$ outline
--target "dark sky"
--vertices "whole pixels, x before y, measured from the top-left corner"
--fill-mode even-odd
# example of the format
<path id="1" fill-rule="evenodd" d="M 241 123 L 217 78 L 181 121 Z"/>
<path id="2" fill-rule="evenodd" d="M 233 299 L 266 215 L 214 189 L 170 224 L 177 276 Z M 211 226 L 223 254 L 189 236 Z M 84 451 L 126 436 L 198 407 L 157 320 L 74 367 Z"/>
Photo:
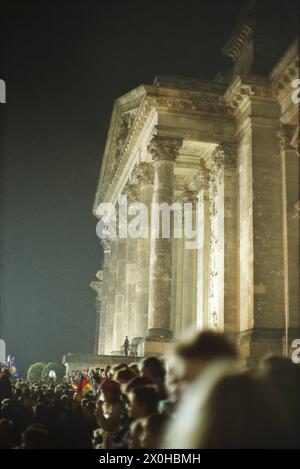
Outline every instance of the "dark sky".
<path id="1" fill-rule="evenodd" d="M 102 264 L 99 243 L 95 231 L 96 222 L 91 212 L 105 140 L 114 99 L 143 83 L 152 83 L 154 75 L 165 73 L 212 79 L 222 62 L 220 51 L 234 25 L 240 1 L 185 0 L 177 1 L 120 1 L 34 2 L 1 1 L 0 18 L 1 49 L 0 76 L 7 83 L 7 103 L 0 105 L 1 202 L 1 273 L 0 336 L 6 340 L 8 352 L 14 355 L 23 371 L 31 362 L 59 360 L 65 352 L 92 352 L 95 320 L 94 294 L 88 285 Z"/>

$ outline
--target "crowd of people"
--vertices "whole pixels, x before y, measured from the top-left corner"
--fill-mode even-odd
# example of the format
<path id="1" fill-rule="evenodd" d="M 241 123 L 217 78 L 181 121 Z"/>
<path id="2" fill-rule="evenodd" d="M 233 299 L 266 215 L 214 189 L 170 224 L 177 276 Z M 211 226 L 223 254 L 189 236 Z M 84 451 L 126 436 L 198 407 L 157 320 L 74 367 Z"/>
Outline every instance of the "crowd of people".
<path id="1" fill-rule="evenodd" d="M 241 364 L 234 345 L 223 335 L 212 331 L 204 331 L 176 344 L 165 358 L 149 357 L 130 364 L 121 363 L 115 366 L 70 372 L 63 381 L 52 380 L 31 382 L 22 379 L 12 382 L 8 370 L 2 370 L 0 378 L 0 449 L 43 449 L 50 448 L 73 449 L 104 449 L 173 448 L 177 449 L 212 448 L 300 448 L 300 367 L 287 358 L 274 356 L 265 357 L 256 369 L 247 369 Z"/>

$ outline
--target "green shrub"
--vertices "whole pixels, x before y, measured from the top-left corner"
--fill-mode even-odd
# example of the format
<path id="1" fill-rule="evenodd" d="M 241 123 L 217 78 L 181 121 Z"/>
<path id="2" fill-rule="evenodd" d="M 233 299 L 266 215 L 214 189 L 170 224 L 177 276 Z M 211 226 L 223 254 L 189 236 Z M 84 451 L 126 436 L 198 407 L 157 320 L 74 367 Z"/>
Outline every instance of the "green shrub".
<path id="1" fill-rule="evenodd" d="M 49 372 L 52 370 L 54 370 L 56 374 L 56 378 L 59 380 L 64 378 L 66 373 L 66 369 L 64 365 L 62 364 L 57 363 L 53 362 L 51 362 L 44 366 L 41 376 L 41 379 L 44 380 L 48 380 L 49 378 Z"/>
<path id="2" fill-rule="evenodd" d="M 42 373 L 47 363 L 39 362 L 38 363 L 32 364 L 29 368 L 27 372 L 27 379 L 30 381 L 37 381 L 41 379 Z"/>

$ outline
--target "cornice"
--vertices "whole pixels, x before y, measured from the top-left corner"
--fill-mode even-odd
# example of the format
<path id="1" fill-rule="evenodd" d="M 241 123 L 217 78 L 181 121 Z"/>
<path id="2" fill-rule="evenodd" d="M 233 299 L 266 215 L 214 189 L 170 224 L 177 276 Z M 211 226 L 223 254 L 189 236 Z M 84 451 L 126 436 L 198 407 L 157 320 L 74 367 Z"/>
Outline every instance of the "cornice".
<path id="1" fill-rule="evenodd" d="M 233 115 L 237 115 L 242 112 L 247 105 L 253 100 L 257 98 L 261 98 L 274 101 L 275 97 L 269 79 L 266 77 L 261 77 L 256 75 L 252 75 L 239 75 L 228 88 L 225 93 L 225 101 L 227 104 Z"/>
<path id="2" fill-rule="evenodd" d="M 205 81 L 205 92 L 170 88 L 151 85 L 143 86 L 138 88 L 144 90 L 144 94 L 131 127 L 122 146 L 122 150 L 118 156 L 118 160 L 113 168 L 108 162 L 109 156 L 114 149 L 111 143 L 115 130 L 110 128 L 108 139 L 111 141 L 106 144 L 105 155 L 103 162 L 104 167 L 102 168 L 93 211 L 96 217 L 96 209 L 98 204 L 103 201 L 109 201 L 113 192 L 113 188 L 122 177 L 122 174 L 130 157 L 140 138 L 147 121 L 151 113 L 179 114 L 183 116 L 188 116 L 193 118 L 208 115 L 219 120 L 221 115 L 224 120 L 231 120 L 228 106 L 224 98 L 223 94 L 225 86 Z M 117 119 L 112 119 L 111 125 L 117 125 Z"/>

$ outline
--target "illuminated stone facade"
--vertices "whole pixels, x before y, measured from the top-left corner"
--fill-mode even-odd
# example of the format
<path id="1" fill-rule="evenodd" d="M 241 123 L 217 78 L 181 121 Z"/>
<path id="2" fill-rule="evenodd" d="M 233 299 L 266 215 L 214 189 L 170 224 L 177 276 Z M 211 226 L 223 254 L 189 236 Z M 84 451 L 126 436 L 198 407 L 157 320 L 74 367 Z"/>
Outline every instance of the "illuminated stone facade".
<path id="1" fill-rule="evenodd" d="M 299 77 L 298 44 L 296 40 L 274 62 L 268 73 L 259 73 L 260 52 L 256 56 L 254 26 L 245 20 L 240 24 L 222 51 L 234 63 L 228 72 L 219 74 L 213 82 L 195 79 L 167 76 L 157 76 L 152 85 L 142 85 L 115 101 L 94 204 L 95 217 L 99 203 L 108 202 L 117 205 L 121 195 L 125 193 L 130 201 L 139 201 L 150 207 L 152 202 L 197 201 L 200 208 L 199 249 L 185 249 L 183 239 L 153 239 L 141 236 L 137 239 L 106 239 L 101 241 L 104 258 L 102 271 L 91 285 L 97 292 L 96 354 L 119 353 L 126 334 L 140 356 L 150 353 L 163 353 L 173 339 L 181 336 L 185 330 L 210 328 L 231 333 L 235 338 L 242 358 L 249 364 L 268 352 L 287 353 L 293 339 L 299 336 L 299 199 L 298 104 L 292 100 L 293 80 Z"/>

